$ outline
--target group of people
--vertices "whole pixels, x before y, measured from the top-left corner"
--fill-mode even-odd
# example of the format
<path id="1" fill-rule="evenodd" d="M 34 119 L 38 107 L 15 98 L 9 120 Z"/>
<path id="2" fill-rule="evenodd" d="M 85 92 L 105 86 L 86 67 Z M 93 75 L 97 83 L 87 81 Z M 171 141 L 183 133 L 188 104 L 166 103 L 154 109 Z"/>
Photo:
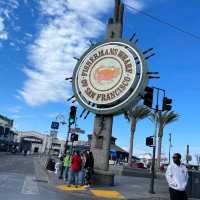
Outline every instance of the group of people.
<path id="1" fill-rule="evenodd" d="M 79 152 L 81 151 L 74 151 L 72 154 L 72 156 L 68 151 L 66 154 L 63 158 L 64 159 L 61 159 L 63 163 L 62 164 L 61 175 L 61 179 L 64 174 L 64 181 L 69 185 L 67 186 L 76 185 L 74 186 L 83 185 L 88 185 L 86 186 L 90 187 L 92 181 L 92 177 L 94 165 L 94 160 L 93 155 L 91 151 Z"/>
<path id="2" fill-rule="evenodd" d="M 91 151 L 79 152 L 81 151 L 74 151 L 72 155 L 71 155 L 68 151 L 64 157 L 61 157 L 62 166 L 60 178 L 64 175 L 64 179 L 66 183 L 67 181 L 68 186 L 74 185 L 76 186 L 81 185 L 85 185 L 90 186 L 92 182 L 92 177 L 94 165 L 94 160 L 93 155 Z M 187 185 L 188 177 L 188 173 L 187 169 L 185 165 L 181 163 L 181 156 L 178 152 L 173 155 L 173 162 L 172 164 L 168 166 L 166 173 L 166 178 L 169 185 L 170 199 L 173 200 L 187 200 L 186 185 Z"/>

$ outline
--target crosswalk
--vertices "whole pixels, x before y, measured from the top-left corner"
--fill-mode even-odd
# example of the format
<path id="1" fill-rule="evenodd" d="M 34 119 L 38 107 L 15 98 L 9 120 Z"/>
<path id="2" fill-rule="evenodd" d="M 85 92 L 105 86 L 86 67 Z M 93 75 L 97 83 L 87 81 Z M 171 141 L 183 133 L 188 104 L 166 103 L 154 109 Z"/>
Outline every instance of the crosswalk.
<path id="1" fill-rule="evenodd" d="M 26 176 L 24 182 L 21 192 L 22 194 L 29 195 L 38 195 L 39 193 L 39 189 L 37 183 L 36 181 L 35 183 L 35 177 L 30 176 Z"/>
<path id="2" fill-rule="evenodd" d="M 22 195 L 27 195 L 25 196 L 32 195 L 39 195 L 40 193 L 38 185 L 38 184 L 35 180 L 37 179 L 33 176 L 27 175 L 27 176 L 11 173 L 4 175 L 0 173 L 0 193 L 10 193 Z"/>

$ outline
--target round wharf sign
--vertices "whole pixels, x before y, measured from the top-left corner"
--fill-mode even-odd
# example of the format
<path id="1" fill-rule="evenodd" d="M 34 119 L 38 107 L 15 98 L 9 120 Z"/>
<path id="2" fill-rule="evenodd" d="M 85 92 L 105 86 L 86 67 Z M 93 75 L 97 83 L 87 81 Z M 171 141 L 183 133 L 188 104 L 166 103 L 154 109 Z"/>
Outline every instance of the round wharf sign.
<path id="1" fill-rule="evenodd" d="M 100 43 L 94 46 L 87 51 L 80 59 L 75 68 L 73 76 L 73 89 L 76 97 L 80 104 L 87 109 L 95 113 L 100 114 L 113 114 L 118 113 L 126 108 L 130 103 L 136 103 L 140 99 L 139 94 L 145 87 L 147 83 L 147 78 L 145 78 L 144 73 L 147 70 L 144 61 L 143 56 L 136 48 L 133 44 L 123 41 L 107 41 L 109 42 Z"/>

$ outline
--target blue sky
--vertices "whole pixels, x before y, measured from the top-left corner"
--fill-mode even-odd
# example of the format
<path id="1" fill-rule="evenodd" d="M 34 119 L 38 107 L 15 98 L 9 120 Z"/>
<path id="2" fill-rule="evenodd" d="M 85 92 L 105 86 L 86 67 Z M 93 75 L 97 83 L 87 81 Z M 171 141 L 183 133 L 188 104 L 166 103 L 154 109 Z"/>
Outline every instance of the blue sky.
<path id="1" fill-rule="evenodd" d="M 70 104 L 66 100 L 71 94 L 71 85 L 63 79 L 71 75 L 76 62 L 73 57 L 79 57 L 89 46 L 88 40 L 90 39 L 96 42 L 104 40 L 107 18 L 112 15 L 113 0 L 67 0 L 0 0 L 0 78 L 1 84 L 0 113 L 14 119 L 16 130 L 33 130 L 43 132 L 49 131 L 51 122 L 57 114 L 62 113 L 67 117 Z M 185 154 L 187 144 L 191 145 L 191 154 L 200 153 L 199 141 L 200 137 L 200 129 L 198 116 L 200 110 L 198 105 L 200 96 L 199 91 L 200 87 L 199 80 L 199 63 L 200 41 L 140 14 L 125 8 L 124 38 L 128 40 L 135 31 L 139 40 L 138 47 L 142 50 L 153 47 L 157 55 L 149 60 L 150 71 L 159 71 L 161 78 L 157 80 L 151 80 L 149 85 L 166 89 L 167 95 L 173 99 L 173 109 L 181 115 L 180 120 L 168 126 L 164 131 L 163 152 L 168 154 L 168 134 L 172 132 L 173 150 Z M 161 19 L 200 36 L 199 23 L 200 18 L 199 13 L 200 2 L 193 0 L 184 3 L 180 0 L 171 1 L 167 0 L 126 0 L 126 3 Z M 149 148 L 145 147 L 145 137 L 153 134 L 154 126 L 148 119 L 138 123 L 134 144 L 134 151 L 137 155 L 141 152 L 151 152 Z M 117 143 L 124 148 L 128 148 L 129 142 L 129 123 L 121 116 L 114 117 L 113 135 L 118 138 Z M 79 119 L 78 123 L 81 128 L 85 129 L 87 134 L 92 133 L 94 115 L 90 114 L 86 120 Z M 66 129 L 62 127 L 58 135 L 64 138 Z M 80 106 L 78 112 L 83 111 Z"/>

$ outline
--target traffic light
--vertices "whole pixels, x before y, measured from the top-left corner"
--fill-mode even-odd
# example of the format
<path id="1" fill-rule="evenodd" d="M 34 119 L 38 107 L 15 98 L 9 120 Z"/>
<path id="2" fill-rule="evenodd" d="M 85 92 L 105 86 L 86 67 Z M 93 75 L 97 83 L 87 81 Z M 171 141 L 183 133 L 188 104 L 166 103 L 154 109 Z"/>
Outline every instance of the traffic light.
<path id="1" fill-rule="evenodd" d="M 154 92 L 153 88 L 149 87 L 147 87 L 145 88 L 144 101 L 144 105 L 148 106 L 148 107 L 152 108 L 153 100 L 153 90 Z"/>
<path id="2" fill-rule="evenodd" d="M 146 146 L 152 146 L 154 144 L 154 140 L 153 136 L 149 136 L 151 137 L 147 137 L 146 140 Z"/>
<path id="3" fill-rule="evenodd" d="M 170 99 L 166 97 L 164 97 L 163 100 L 162 111 L 169 111 L 173 108 L 172 107 L 170 104 L 172 103 L 172 99 Z"/>
<path id="4" fill-rule="evenodd" d="M 76 117 L 76 112 L 77 108 L 75 106 L 71 106 L 70 109 L 69 120 L 69 124 L 70 126 L 75 123 Z"/>
<path id="5" fill-rule="evenodd" d="M 71 134 L 70 140 L 71 142 L 78 141 L 78 136 L 79 138 L 78 134 L 72 133 L 74 134 Z"/>

